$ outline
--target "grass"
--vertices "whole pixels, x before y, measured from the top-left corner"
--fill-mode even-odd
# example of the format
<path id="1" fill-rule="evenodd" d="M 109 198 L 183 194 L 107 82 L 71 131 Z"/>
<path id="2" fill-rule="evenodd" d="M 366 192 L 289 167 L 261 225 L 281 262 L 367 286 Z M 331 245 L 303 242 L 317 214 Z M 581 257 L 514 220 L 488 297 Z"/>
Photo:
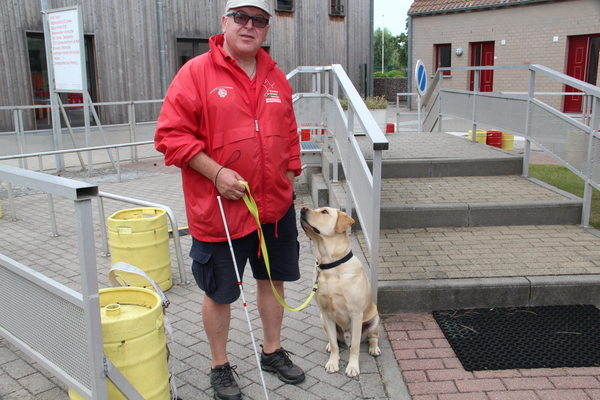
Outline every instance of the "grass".
<path id="1" fill-rule="evenodd" d="M 555 187 L 577 196 L 583 199 L 584 193 L 584 181 L 566 167 L 559 165 L 529 164 L 529 175 Z M 596 229 L 600 229 L 600 191 L 593 189 L 589 224 Z"/>

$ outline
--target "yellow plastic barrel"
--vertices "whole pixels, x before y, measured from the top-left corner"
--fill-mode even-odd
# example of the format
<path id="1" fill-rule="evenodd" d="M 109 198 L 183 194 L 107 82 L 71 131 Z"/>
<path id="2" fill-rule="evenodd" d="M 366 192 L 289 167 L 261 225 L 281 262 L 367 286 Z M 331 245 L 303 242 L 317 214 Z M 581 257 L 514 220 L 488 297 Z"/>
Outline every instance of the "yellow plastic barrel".
<path id="1" fill-rule="evenodd" d="M 111 254 L 111 263 L 124 262 L 137 267 L 148 275 L 158 284 L 163 292 L 172 287 L 171 261 L 167 223 L 166 211 L 159 208 L 133 208 L 119 211 L 110 216 L 107 221 L 108 233 L 108 242 Z M 148 287 L 148 281 L 137 274 L 119 273 L 130 286 Z"/>
<path id="2" fill-rule="evenodd" d="M 487 135 L 487 131 L 478 129 L 477 131 L 476 129 L 476 141 L 481 143 L 486 144 Z M 468 139 L 471 140 L 472 140 L 472 130 L 469 130 L 468 133 Z"/>
<path id="3" fill-rule="evenodd" d="M 164 328 L 164 319 L 161 298 L 157 293 L 149 289 L 134 287 L 118 287 L 99 290 L 104 350 L 106 356 L 146 400 L 170 400 L 169 372 L 167 361 L 166 336 Z M 126 399 L 116 387 L 107 379 L 109 400 L 115 400 Z M 79 400 L 84 398 L 70 388 L 69 393 L 70 399 Z"/>
<path id="4" fill-rule="evenodd" d="M 504 132 L 502 132 L 502 149 L 509 151 L 513 151 L 514 147 L 514 136 L 515 135 Z"/>

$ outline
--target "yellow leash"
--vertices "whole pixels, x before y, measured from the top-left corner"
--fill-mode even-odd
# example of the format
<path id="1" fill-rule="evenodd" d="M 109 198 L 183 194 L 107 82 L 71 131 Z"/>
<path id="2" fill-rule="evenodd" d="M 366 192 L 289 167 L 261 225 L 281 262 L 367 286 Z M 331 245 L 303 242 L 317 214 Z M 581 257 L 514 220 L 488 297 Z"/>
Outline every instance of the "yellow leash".
<path id="1" fill-rule="evenodd" d="M 243 197 L 245 203 L 250 212 L 254 217 L 258 226 L 261 243 L 261 247 L 267 271 L 273 292 L 279 303 L 286 309 L 293 312 L 301 310 L 307 306 L 314 296 L 318 286 L 318 282 L 315 282 L 311 293 L 305 302 L 301 306 L 294 308 L 289 307 L 285 301 L 281 298 L 274 285 L 271 277 L 270 264 L 267 250 L 259 217 L 257 204 L 251 194 L 248 182 L 240 181 L 246 188 L 246 192 Z"/>

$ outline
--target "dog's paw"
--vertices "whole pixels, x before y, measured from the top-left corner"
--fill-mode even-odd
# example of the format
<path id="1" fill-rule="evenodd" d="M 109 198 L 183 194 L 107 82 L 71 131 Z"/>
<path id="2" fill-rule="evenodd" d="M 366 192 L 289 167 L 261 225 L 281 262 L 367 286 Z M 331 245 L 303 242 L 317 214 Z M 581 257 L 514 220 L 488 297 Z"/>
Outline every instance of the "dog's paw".
<path id="1" fill-rule="evenodd" d="M 349 377 L 353 378 L 358 376 L 360 373 L 359 366 L 357 365 L 350 365 L 350 363 L 346 369 L 345 374 Z"/>
<path id="2" fill-rule="evenodd" d="M 329 360 L 325 366 L 326 371 L 329 373 L 334 373 L 339 371 L 339 363 L 336 361 Z"/>
<path id="3" fill-rule="evenodd" d="M 377 345 L 378 344 L 374 344 L 369 346 L 369 354 L 373 356 L 378 356 L 381 354 L 381 350 L 380 349 Z"/>

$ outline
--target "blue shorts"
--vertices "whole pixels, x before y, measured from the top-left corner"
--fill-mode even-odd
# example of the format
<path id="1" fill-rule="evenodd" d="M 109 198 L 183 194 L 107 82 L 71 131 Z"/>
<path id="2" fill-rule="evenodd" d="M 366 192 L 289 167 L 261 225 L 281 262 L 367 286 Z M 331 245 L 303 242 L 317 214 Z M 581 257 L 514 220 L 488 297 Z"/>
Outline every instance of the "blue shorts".
<path id="1" fill-rule="evenodd" d="M 197 284 L 209 298 L 220 304 L 230 304 L 237 300 L 240 295 L 240 291 L 228 242 L 203 242 L 193 238 L 190 256 L 193 260 L 192 271 Z M 271 277 L 273 281 L 295 281 L 300 278 L 299 263 L 299 248 L 295 209 L 293 205 L 277 224 L 263 224 L 262 228 L 269 258 Z M 258 231 L 243 237 L 232 241 L 232 246 L 235 254 L 240 277 L 243 278 L 246 261 L 250 262 L 254 278 L 258 280 L 269 280 L 262 252 L 259 257 L 260 241 Z"/>

